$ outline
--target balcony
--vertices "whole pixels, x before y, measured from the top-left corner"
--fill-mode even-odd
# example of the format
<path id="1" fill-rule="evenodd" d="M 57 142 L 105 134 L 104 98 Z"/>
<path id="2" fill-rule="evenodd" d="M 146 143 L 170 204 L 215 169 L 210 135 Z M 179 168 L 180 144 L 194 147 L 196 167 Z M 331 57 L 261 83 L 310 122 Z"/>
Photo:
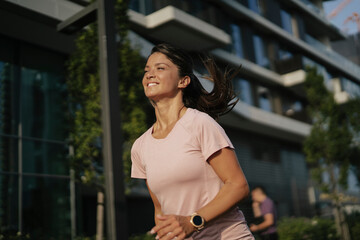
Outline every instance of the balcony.
<path id="1" fill-rule="evenodd" d="M 360 84 L 360 66 L 356 64 L 339 54 L 331 50 L 331 48 L 326 46 L 322 43 L 309 35 L 305 35 L 305 39 L 308 44 L 322 53 L 328 58 L 332 60 L 341 66 L 342 68 L 348 72 L 353 73 L 350 75 L 354 75 L 359 82 Z"/>
<path id="2" fill-rule="evenodd" d="M 198 51 L 207 50 L 224 46 L 231 43 L 231 37 L 226 33 L 224 31 L 189 14 L 172 6 L 168 6 L 146 16 L 140 13 L 130 10 L 128 12 L 131 24 L 133 30 L 141 34 L 145 34 L 151 38 L 155 39 L 155 40 L 168 42 L 173 44 L 187 47 L 188 50 L 196 50 Z"/>
<path id="3" fill-rule="evenodd" d="M 253 26 L 259 30 L 265 32 L 269 33 L 273 38 L 278 38 L 280 42 L 285 42 L 292 48 L 296 51 L 304 52 L 304 54 L 319 62 L 328 67 L 341 72 L 345 75 L 355 80 L 360 82 L 360 67 L 345 58 L 340 56 L 332 51 L 322 49 L 318 49 L 306 42 L 293 36 L 280 27 L 259 15 L 254 13 L 250 10 L 245 7 L 241 4 L 234 0 L 221 0 L 220 2 L 228 12 L 241 18 L 245 18 L 250 21 Z"/>
<path id="4" fill-rule="evenodd" d="M 306 72 L 302 69 L 298 69 L 298 70 L 288 73 L 282 75 L 282 77 L 284 81 L 284 85 L 290 88 L 298 94 L 298 95 L 306 97 L 304 86 L 306 76 Z M 330 80 L 330 84 L 333 92 L 335 101 L 339 104 L 344 104 L 350 100 L 351 96 L 348 92 L 347 92 L 343 90 L 341 86 L 341 82 L 340 78 L 334 78 Z"/>
<path id="5" fill-rule="evenodd" d="M 256 107 L 251 106 L 243 102 L 239 101 L 232 111 L 224 116 L 220 118 L 220 122 L 225 125 L 239 129 L 248 131 L 250 128 L 252 132 L 253 131 L 258 133 L 283 139 L 284 140 L 297 142 L 302 143 L 303 140 L 310 132 L 311 125 L 294 119 L 270 112 L 265 111 Z M 202 84 L 207 91 L 211 91 L 214 83 L 199 76 L 199 78 Z"/>
<path id="6" fill-rule="evenodd" d="M 333 24 L 328 20 L 323 10 L 321 9 L 312 2 L 308 0 L 280 0 L 285 4 L 289 5 L 291 7 L 295 8 L 296 11 L 302 10 L 305 16 L 304 20 L 305 20 L 307 27 L 314 28 L 314 31 L 324 35 L 329 36 L 333 40 L 345 39 L 345 35 Z"/>

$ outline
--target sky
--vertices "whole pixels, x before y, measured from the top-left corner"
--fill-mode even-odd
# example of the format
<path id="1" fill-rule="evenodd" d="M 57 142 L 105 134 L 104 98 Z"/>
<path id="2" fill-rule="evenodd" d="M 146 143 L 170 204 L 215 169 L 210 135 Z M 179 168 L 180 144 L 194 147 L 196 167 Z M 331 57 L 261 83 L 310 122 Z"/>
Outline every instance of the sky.
<path id="1" fill-rule="evenodd" d="M 360 15 L 360 0 L 353 0 L 345 6 L 336 16 L 329 20 L 332 22 L 332 23 L 344 32 L 350 35 L 355 33 L 358 32 L 357 24 L 354 22 L 348 22 L 348 23 L 344 25 L 344 21 L 355 12 Z M 347 1 L 345 0 L 331 0 L 333 1 L 328 1 L 323 3 L 324 10 L 326 14 L 327 15 L 335 9 L 342 2 Z"/>

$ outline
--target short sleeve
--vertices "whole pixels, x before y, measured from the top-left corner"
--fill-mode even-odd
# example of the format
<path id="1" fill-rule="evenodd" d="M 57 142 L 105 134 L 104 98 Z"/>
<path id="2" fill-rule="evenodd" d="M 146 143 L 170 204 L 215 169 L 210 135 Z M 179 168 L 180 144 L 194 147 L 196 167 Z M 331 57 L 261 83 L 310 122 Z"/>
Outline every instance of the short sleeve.
<path id="1" fill-rule="evenodd" d="M 201 114 L 197 122 L 199 124 L 198 128 L 199 132 L 198 136 L 201 148 L 202 154 L 206 161 L 213 154 L 221 149 L 228 147 L 234 149 L 234 148 L 230 140 L 226 134 L 224 130 L 214 119 L 209 116 L 205 114 Z"/>
<path id="2" fill-rule="evenodd" d="M 131 177 L 134 178 L 146 179 L 146 171 L 144 166 L 141 160 L 139 152 L 140 151 L 140 147 L 137 141 L 136 140 L 132 147 L 131 152 L 132 167 L 131 170 Z"/>
<path id="3" fill-rule="evenodd" d="M 267 200 L 262 203 L 261 210 L 263 216 L 270 213 L 273 214 L 274 214 L 274 205 L 273 201 L 267 199 Z"/>

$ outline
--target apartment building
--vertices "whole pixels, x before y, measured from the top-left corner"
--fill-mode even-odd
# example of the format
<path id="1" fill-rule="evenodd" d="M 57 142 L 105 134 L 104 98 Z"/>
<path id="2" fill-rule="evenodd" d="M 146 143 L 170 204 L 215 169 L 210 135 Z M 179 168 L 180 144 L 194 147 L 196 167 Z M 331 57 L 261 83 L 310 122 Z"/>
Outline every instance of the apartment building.
<path id="1" fill-rule="evenodd" d="M 360 67 L 331 49 L 331 42 L 347 39 L 344 35 L 327 20 L 322 8 L 323 0 L 312 0 L 131 0 L 128 12 L 131 24 L 129 36 L 134 47 L 139 49 L 144 58 L 148 56 L 152 47 L 159 42 L 168 42 L 191 51 L 195 59 L 196 72 L 200 77 L 207 73 L 198 58 L 200 53 L 213 56 L 222 68 L 243 66 L 241 74 L 233 81 L 240 100 L 231 113 L 219 120 L 233 142 L 239 160 L 250 186 L 263 185 L 275 201 L 280 216 L 308 216 L 313 214 L 317 196 L 311 184 L 302 148 L 302 142 L 309 133 L 311 126 L 305 112 L 307 102 L 303 86 L 306 66 L 315 66 L 324 77 L 326 86 L 333 91 L 337 102 L 343 105 L 350 97 L 360 94 Z M 75 208 L 79 201 L 79 194 L 74 190 L 69 171 L 67 137 L 63 101 L 63 97 L 66 93 L 64 63 L 74 48 L 74 36 L 56 32 L 56 25 L 89 5 L 87 0 L 2 0 L 0 4 L 0 129 L 0 231 L 8 230 L 30 232 L 35 236 L 41 232 L 44 236 L 68 238 L 87 231 L 93 223 L 88 223 L 95 215 L 84 210 L 93 209 L 93 204 L 82 200 L 82 211 L 75 217 Z M 148 195 L 137 195 L 129 199 L 147 209 L 152 206 Z M 242 211 L 251 218 L 250 201 L 241 204 Z M 204 88 L 211 89 L 213 83 L 202 78 Z M 143 218 L 152 222 L 151 208 Z"/>

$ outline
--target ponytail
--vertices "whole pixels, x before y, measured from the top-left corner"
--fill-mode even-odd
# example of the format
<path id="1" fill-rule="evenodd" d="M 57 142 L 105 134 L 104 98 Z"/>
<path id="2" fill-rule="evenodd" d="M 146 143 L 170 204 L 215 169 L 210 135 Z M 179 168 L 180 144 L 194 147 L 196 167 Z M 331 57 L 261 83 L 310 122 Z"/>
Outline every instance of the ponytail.
<path id="1" fill-rule="evenodd" d="M 204 89 L 199 80 L 193 73 L 193 61 L 188 53 L 181 49 L 168 44 L 163 43 L 155 46 L 152 50 L 151 54 L 158 52 L 163 54 L 179 68 L 179 77 L 189 76 L 191 80 L 189 85 L 183 90 L 183 102 L 186 107 L 193 108 L 206 113 L 216 120 L 221 116 L 231 111 L 238 101 L 238 99 L 233 89 L 232 82 L 233 77 L 238 73 L 240 68 L 235 71 L 227 71 L 223 74 L 212 59 L 203 60 L 204 65 L 209 72 L 209 76 L 203 77 L 215 83 L 213 89 L 210 93 Z"/>

